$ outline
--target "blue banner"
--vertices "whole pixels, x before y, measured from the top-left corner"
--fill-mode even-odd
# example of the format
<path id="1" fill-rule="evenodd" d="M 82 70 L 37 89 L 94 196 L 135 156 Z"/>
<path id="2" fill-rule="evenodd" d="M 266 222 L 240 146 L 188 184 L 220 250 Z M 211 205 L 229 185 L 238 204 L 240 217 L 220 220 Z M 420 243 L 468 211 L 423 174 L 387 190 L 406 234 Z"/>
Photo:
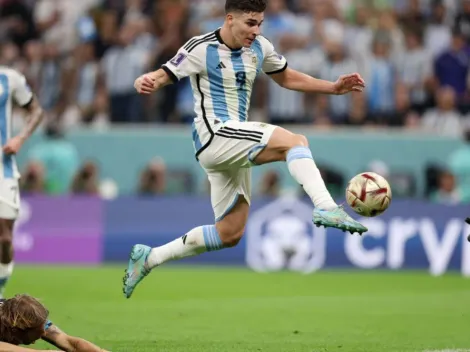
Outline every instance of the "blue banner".
<path id="1" fill-rule="evenodd" d="M 370 230 L 362 236 L 353 235 L 332 229 L 315 228 L 311 221 L 313 207 L 309 202 L 291 198 L 275 199 L 254 199 L 244 238 L 237 247 L 216 252 L 206 253 L 197 257 L 184 259 L 186 263 L 203 263 L 215 265 L 247 265 L 257 271 L 294 270 L 307 273 L 326 268 L 348 268 L 371 269 L 379 268 L 395 270 L 404 269 L 427 269 L 434 275 L 440 275 L 450 270 L 459 271 L 470 277 L 470 243 L 465 239 L 470 232 L 470 228 L 463 220 L 470 215 L 470 208 L 463 206 L 446 206 L 417 201 L 393 201 L 389 209 L 379 217 L 360 219 Z M 119 262 L 127 260 L 132 245 L 139 243 L 155 246 L 161 245 L 182 236 L 196 226 L 213 224 L 214 220 L 210 200 L 206 197 L 165 197 L 154 199 L 122 198 L 106 203 L 104 209 L 104 261 Z"/>

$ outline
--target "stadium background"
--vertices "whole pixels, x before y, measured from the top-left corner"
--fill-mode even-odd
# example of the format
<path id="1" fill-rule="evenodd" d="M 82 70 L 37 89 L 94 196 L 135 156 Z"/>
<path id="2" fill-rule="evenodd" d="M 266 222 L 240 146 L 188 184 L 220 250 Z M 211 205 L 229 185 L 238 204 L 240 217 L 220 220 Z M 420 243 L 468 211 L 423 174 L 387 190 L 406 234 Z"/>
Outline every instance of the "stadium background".
<path id="1" fill-rule="evenodd" d="M 194 158 L 191 136 L 192 98 L 187 79 L 146 98 L 134 94 L 133 83 L 137 76 L 166 62 L 191 36 L 218 28 L 223 20 L 223 0 L 0 0 L 0 63 L 22 71 L 47 112 L 47 120 L 19 154 L 23 208 L 15 230 L 16 271 L 6 294 L 26 291 L 43 297 L 67 327 L 116 350 L 154 351 L 150 325 L 158 326 L 164 351 L 258 351 L 312 351 L 342 350 L 353 351 L 412 351 L 452 347 L 467 348 L 464 327 L 470 313 L 463 300 L 468 298 L 468 284 L 462 276 L 470 276 L 470 245 L 465 239 L 470 229 L 463 221 L 470 213 L 470 99 L 468 82 L 470 63 L 470 0 L 270 0 L 262 31 L 286 57 L 290 66 L 321 78 L 333 80 L 343 73 L 358 71 L 367 81 L 366 93 L 337 97 L 302 94 L 279 89 L 264 76 L 259 77 L 252 99 L 250 119 L 282 125 L 307 136 L 315 158 L 334 197 L 341 202 L 348 179 L 361 171 L 374 171 L 386 177 L 392 185 L 393 204 L 383 216 L 365 220 L 371 231 L 362 237 L 311 227 L 311 206 L 282 163 L 253 169 L 254 203 L 245 238 L 236 248 L 184 260 L 182 267 L 162 269 L 160 279 L 153 275 L 136 295 L 137 304 L 123 306 L 119 291 L 121 270 L 133 243 L 160 245 L 201 224 L 213 223 L 206 177 Z M 312 274 L 300 277 L 276 273 L 266 276 L 251 272 L 287 269 Z M 148 308 L 160 312 L 162 321 L 130 319 L 135 313 L 146 315 Z M 410 274 L 373 274 L 370 269 L 409 269 Z M 238 322 L 252 330 L 240 329 L 228 334 L 223 327 Z M 278 321 L 275 305 L 294 317 Z M 22 129 L 22 111 L 15 111 L 15 130 Z M 134 329 L 113 323 L 126 316 Z M 248 310 L 258 310 L 260 318 L 241 316 Z M 220 320 L 212 311 L 233 317 L 233 321 Z M 327 269 L 353 270 L 355 274 L 332 273 Z M 451 270 L 445 281 L 428 281 Z M 197 269 L 196 264 L 209 264 L 219 269 Z M 325 338 L 340 329 L 344 334 L 329 340 Z M 291 330 L 287 337 L 278 331 L 281 326 Z M 311 321 L 309 316 L 322 315 L 321 321 Z M 57 313 L 66 304 L 68 312 Z M 97 313 L 81 315 L 93 308 Z M 381 335 L 380 344 L 372 335 Z"/>

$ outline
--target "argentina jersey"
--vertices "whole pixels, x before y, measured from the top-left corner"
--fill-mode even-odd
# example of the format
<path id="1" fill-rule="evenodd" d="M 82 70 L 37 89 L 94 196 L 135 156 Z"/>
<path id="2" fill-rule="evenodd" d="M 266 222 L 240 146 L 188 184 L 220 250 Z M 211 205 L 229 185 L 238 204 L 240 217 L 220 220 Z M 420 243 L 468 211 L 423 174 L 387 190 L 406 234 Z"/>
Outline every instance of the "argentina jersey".
<path id="1" fill-rule="evenodd" d="M 27 106 L 31 102 L 33 95 L 26 82 L 25 77 L 15 70 L 0 65 L 0 140 L 2 148 L 12 136 L 12 125 L 13 103 L 15 103 L 21 107 Z M 0 179 L 16 179 L 20 177 L 14 156 L 10 155 L 5 155 L 1 151 Z"/>
<path id="2" fill-rule="evenodd" d="M 193 141 L 197 154 L 203 150 L 210 142 L 214 135 L 215 125 L 231 120 L 243 122 L 248 120 L 248 114 L 253 86 L 257 75 L 261 73 L 272 74 L 284 71 L 287 67 L 287 62 L 284 57 L 276 53 L 272 44 L 262 36 L 257 37 L 250 48 L 232 49 L 225 44 L 221 38 L 219 29 L 213 32 L 192 38 L 179 50 L 175 57 L 162 66 L 165 71 L 174 82 L 189 76 L 195 103 L 194 108 L 196 116 L 193 126 Z"/>

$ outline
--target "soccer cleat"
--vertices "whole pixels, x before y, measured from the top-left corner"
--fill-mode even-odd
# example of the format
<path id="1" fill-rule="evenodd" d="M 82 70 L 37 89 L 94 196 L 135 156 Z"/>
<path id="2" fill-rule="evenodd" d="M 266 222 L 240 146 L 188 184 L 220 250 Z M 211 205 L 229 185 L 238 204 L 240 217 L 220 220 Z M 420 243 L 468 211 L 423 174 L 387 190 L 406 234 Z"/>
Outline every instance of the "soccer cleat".
<path id="1" fill-rule="evenodd" d="M 147 268 L 147 259 L 149 254 L 152 248 L 144 245 L 136 244 L 132 249 L 130 255 L 128 267 L 125 271 L 125 275 L 123 279 L 123 292 L 126 298 L 130 298 L 133 292 L 137 285 L 141 282 L 143 278 L 149 274 L 151 270 Z"/>
<path id="2" fill-rule="evenodd" d="M 328 210 L 314 209 L 313 216 L 313 223 L 318 227 L 322 226 L 340 229 L 344 232 L 348 231 L 352 234 L 356 232 L 361 235 L 368 230 L 367 228 L 358 222 L 353 219 L 347 214 L 342 206 L 338 206 L 338 207 L 332 210 Z"/>

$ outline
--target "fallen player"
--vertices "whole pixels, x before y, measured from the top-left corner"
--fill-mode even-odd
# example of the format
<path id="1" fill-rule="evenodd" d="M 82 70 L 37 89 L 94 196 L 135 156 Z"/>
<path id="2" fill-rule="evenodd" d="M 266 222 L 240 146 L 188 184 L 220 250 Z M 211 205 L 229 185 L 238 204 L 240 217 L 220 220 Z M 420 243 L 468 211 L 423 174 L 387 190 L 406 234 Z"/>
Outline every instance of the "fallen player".
<path id="1" fill-rule="evenodd" d="M 23 294 L 14 296 L 13 298 L 0 300 L 0 352 L 27 352 L 38 351 L 32 349 L 19 346 L 20 345 L 30 345 L 41 339 L 65 352 L 108 352 L 93 344 L 83 339 L 69 335 L 63 332 L 48 319 L 49 313 L 48 309 L 35 298 L 28 295 Z"/>

